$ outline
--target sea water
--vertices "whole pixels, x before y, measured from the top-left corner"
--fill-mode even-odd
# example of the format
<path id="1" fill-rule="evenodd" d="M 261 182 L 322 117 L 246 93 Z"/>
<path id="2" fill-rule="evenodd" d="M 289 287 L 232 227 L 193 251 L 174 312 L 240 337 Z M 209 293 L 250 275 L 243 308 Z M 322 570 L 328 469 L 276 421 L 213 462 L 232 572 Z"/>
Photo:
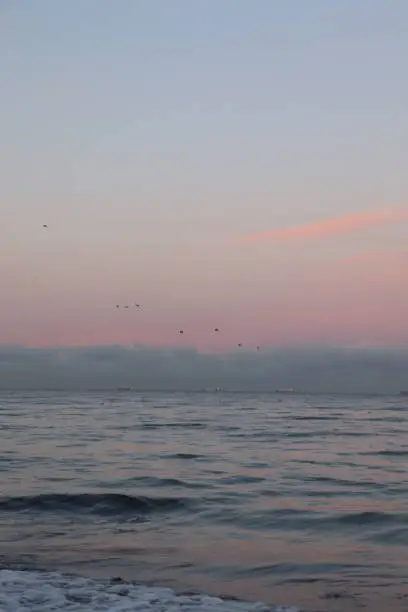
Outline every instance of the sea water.
<path id="1" fill-rule="evenodd" d="M 213 393 L 62 392 L 0 393 L 0 611 L 14 612 L 64 610 L 82 611 L 179 610 L 276 610 L 401 612 L 408 609 L 408 397 L 389 396 Z"/>

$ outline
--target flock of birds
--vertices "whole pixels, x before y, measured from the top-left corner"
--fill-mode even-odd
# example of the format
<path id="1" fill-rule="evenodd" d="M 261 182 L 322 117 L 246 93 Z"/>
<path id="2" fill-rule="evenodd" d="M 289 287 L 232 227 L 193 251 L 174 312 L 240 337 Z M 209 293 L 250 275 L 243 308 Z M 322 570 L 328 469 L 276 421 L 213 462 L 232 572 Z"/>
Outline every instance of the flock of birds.
<path id="1" fill-rule="evenodd" d="M 140 303 L 135 303 L 131 306 L 128 304 L 124 305 L 116 304 L 116 309 L 120 309 L 121 308 L 125 309 L 129 309 L 132 307 L 138 309 L 142 308 Z M 220 329 L 216 326 L 213 330 L 213 333 L 219 333 Z M 180 335 L 184 335 L 184 330 L 179 328 L 178 333 Z M 43 224 L 43 229 L 48 229 L 48 225 L 47 224 Z M 238 343 L 237 346 L 238 348 L 242 348 L 242 343 Z M 260 351 L 260 346 L 257 346 L 255 350 Z"/>
<path id="2" fill-rule="evenodd" d="M 132 308 L 139 309 L 142 307 L 139 303 L 136 303 L 132 305 L 133 306 L 127 304 L 125 305 L 116 304 L 116 309 L 121 309 L 119 308 L 128 309 Z M 220 328 L 216 327 L 211 331 L 216 334 L 220 332 Z M 178 332 L 179 335 L 184 335 L 184 329 L 179 329 Z M 238 343 L 236 347 L 240 348 L 243 346 L 242 343 Z M 256 349 L 258 351 L 260 350 L 260 346 L 257 346 Z"/>

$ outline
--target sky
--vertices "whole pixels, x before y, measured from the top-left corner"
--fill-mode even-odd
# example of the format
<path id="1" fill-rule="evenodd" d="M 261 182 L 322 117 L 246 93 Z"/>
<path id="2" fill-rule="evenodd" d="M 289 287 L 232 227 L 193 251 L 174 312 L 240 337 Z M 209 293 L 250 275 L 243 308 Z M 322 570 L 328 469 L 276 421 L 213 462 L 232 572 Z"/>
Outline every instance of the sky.
<path id="1" fill-rule="evenodd" d="M 408 345 L 408 275 L 408 83 L 406 75 L 408 3 L 404 0 L 308 0 L 271 1 L 217 0 L 121 0 L 15 2 L 4 0 L 0 6 L 0 155 L 1 177 L 0 229 L 0 345 L 19 344 L 33 347 L 122 344 L 183 347 L 194 346 L 205 352 L 226 352 L 241 343 L 246 350 L 258 345 L 280 347 L 311 343 L 359 347 Z M 141 308 L 115 308 L 138 303 Z"/>

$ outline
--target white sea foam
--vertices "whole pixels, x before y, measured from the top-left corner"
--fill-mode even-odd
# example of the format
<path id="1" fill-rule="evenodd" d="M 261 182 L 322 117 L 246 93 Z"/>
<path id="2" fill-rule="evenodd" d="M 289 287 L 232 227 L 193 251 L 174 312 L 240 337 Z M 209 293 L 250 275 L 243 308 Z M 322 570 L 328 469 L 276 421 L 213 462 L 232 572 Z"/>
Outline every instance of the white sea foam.
<path id="1" fill-rule="evenodd" d="M 167 588 L 150 587 L 121 582 L 116 582 L 64 575 L 57 572 L 48 573 L 2 569 L 0 573 L 0 612 L 55 612 L 61 610 L 78 612 L 215 612 L 215 608 L 220 612 L 298 612 L 297 608 L 282 606 L 271 607 L 261 603 L 249 603 L 225 600 L 204 595 L 189 596 L 179 595 Z"/>

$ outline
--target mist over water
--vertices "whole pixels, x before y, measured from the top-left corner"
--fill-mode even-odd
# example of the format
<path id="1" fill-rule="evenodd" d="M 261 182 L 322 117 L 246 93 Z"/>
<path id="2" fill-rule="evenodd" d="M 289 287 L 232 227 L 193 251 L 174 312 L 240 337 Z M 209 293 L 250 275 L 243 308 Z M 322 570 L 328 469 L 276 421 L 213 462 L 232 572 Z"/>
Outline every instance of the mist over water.
<path id="1" fill-rule="evenodd" d="M 261 346 L 259 351 L 253 346 L 244 344 L 241 348 L 233 347 L 218 353 L 205 353 L 189 345 L 181 346 L 157 347 L 138 345 L 117 345 L 97 346 L 33 348 L 22 346 L 0 346 L 0 389 L 14 389 L 37 390 L 47 389 L 84 390 L 94 389 L 107 390 L 121 386 L 131 386 L 140 390 L 196 390 L 220 387 L 225 390 L 258 391 L 269 391 L 284 387 L 293 387 L 302 392 L 395 393 L 407 387 L 406 373 L 408 369 L 408 349 L 401 347 L 364 348 L 314 345 L 278 347 Z"/>
<path id="2" fill-rule="evenodd" d="M 3 392 L 0 396 L 1 425 L 0 430 L 0 535 L 3 569 L 49 569 L 101 578 L 115 577 L 187 591 L 298 606 L 302 610 L 357 610 L 364 602 L 370 610 L 404 610 L 404 594 L 408 594 L 407 565 L 408 523 L 407 500 L 408 423 L 406 397 L 278 394 L 86 392 Z"/>

